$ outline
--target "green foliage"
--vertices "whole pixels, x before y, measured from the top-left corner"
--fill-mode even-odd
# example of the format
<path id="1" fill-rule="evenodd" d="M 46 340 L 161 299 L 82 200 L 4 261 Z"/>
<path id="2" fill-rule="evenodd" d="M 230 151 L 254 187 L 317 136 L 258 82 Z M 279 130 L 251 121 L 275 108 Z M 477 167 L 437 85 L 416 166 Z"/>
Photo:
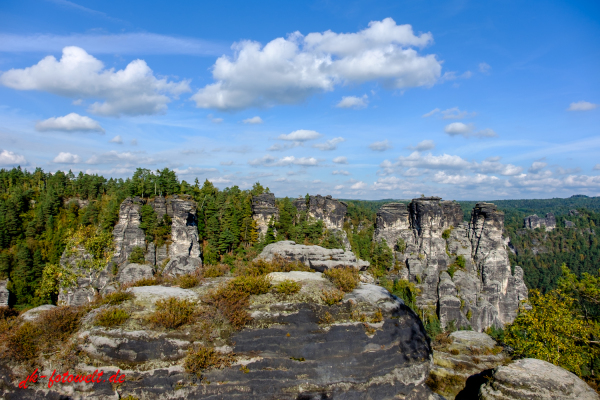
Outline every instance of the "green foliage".
<path id="1" fill-rule="evenodd" d="M 351 292 L 358 284 L 360 280 L 358 270 L 352 267 L 347 267 L 343 268 L 334 268 L 328 269 L 322 274 L 327 278 L 340 290 L 344 292 Z"/>
<path id="2" fill-rule="evenodd" d="M 99 326 L 106 327 L 114 327 L 112 326 L 120 325 L 124 322 L 130 317 L 129 313 L 121 309 L 117 308 L 112 308 L 100 311 L 96 317 L 94 323 Z"/>
<path id="3" fill-rule="evenodd" d="M 201 376 L 202 371 L 213 368 L 218 368 L 220 369 L 231 366 L 234 360 L 234 354 L 223 355 L 213 349 L 202 346 L 196 346 L 189 349 L 186 357 L 184 361 L 184 367 L 187 373 L 194 374 Z"/>
<path id="4" fill-rule="evenodd" d="M 387 280 L 382 281 L 382 286 L 386 288 L 390 293 L 398 297 L 403 300 L 405 304 L 418 314 L 420 314 L 416 303 L 416 299 L 420 292 L 418 288 L 416 288 L 415 284 L 407 280 L 399 279 L 401 280 L 396 280 L 392 283 Z"/>
<path id="5" fill-rule="evenodd" d="M 334 289 L 328 290 L 323 289 L 322 292 L 321 298 L 326 304 L 330 306 L 338 303 L 343 299 L 345 295 L 344 291 L 338 289 Z"/>
<path id="6" fill-rule="evenodd" d="M 487 328 L 485 332 L 487 334 L 493 338 L 493 339 L 499 343 L 503 343 L 504 341 L 504 329 L 502 328 L 498 328 L 494 326 L 490 326 L 492 327 Z"/>
<path id="7" fill-rule="evenodd" d="M 452 229 L 447 229 L 442 232 L 442 238 L 446 240 L 448 240 L 449 239 L 452 232 Z"/>
<path id="8" fill-rule="evenodd" d="M 147 261 L 145 261 L 144 252 L 145 254 L 144 249 L 138 246 L 137 246 L 133 248 L 131 253 L 128 258 L 128 262 L 131 263 L 143 264 Z"/>
<path id="9" fill-rule="evenodd" d="M 112 305 L 110 306 L 118 305 L 126 301 L 134 299 L 134 294 L 130 292 L 120 291 L 115 291 L 117 292 L 110 293 L 104 296 L 97 301 L 97 305 Z"/>
<path id="10" fill-rule="evenodd" d="M 176 278 L 175 283 L 182 288 L 187 289 L 192 288 L 198 286 L 201 280 L 199 276 L 195 274 L 186 274 L 180 276 Z"/>
<path id="11" fill-rule="evenodd" d="M 406 249 L 406 244 L 403 238 L 399 237 L 396 242 L 395 247 L 396 251 L 402 252 L 403 254 Z"/>
<path id="12" fill-rule="evenodd" d="M 149 322 L 156 326 L 168 329 L 176 329 L 186 324 L 193 322 L 196 315 L 196 303 L 186 299 L 181 299 L 174 297 L 170 297 L 170 298 L 158 300 L 156 303 L 154 313 L 149 318 Z"/>
<path id="13" fill-rule="evenodd" d="M 230 269 L 228 265 L 205 265 L 203 269 L 202 273 L 205 278 L 213 278 L 222 276 L 226 274 L 229 270 Z"/>
<path id="14" fill-rule="evenodd" d="M 296 282 L 292 280 L 283 280 L 283 281 L 276 285 L 275 286 L 275 290 L 279 293 L 285 295 L 289 295 L 297 293 L 301 290 L 302 286 L 302 284 L 298 282 Z"/>

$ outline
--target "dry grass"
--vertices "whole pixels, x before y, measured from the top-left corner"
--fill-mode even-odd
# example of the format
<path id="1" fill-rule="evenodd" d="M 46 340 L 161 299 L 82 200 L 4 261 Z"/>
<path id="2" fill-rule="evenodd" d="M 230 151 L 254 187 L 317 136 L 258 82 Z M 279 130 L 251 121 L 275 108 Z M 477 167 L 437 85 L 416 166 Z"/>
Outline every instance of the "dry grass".
<path id="1" fill-rule="evenodd" d="M 219 264 L 221 265 L 207 265 L 203 267 L 202 273 L 203 277 L 208 278 L 214 278 L 223 276 L 229 272 L 230 268 L 228 265 L 224 264 Z"/>
<path id="2" fill-rule="evenodd" d="M 302 286 L 302 284 L 298 282 L 296 282 L 292 280 L 284 280 L 275 286 L 275 290 L 279 293 L 285 295 L 289 295 L 297 293 L 301 290 Z"/>
<path id="3" fill-rule="evenodd" d="M 343 268 L 334 268 L 326 270 L 323 274 L 340 290 L 347 292 L 351 292 L 358 285 L 359 281 L 359 274 L 358 270 L 352 267 L 347 267 Z"/>
<path id="4" fill-rule="evenodd" d="M 319 324 L 331 324 L 334 322 L 334 318 L 333 317 L 329 312 L 325 312 L 319 319 Z"/>
<path id="5" fill-rule="evenodd" d="M 261 259 L 252 261 L 251 263 L 246 266 L 241 266 L 236 269 L 236 275 L 249 276 L 256 276 L 265 275 L 274 272 L 308 271 L 312 271 L 309 267 L 298 261 L 290 261 L 282 257 L 276 256 L 270 261 L 266 261 Z"/>
<path id="6" fill-rule="evenodd" d="M 133 287 L 152 286 L 159 285 L 162 283 L 162 279 L 156 278 L 157 277 L 154 277 L 150 278 L 146 278 L 133 282 L 123 285 L 123 288 Z"/>
<path id="7" fill-rule="evenodd" d="M 106 295 L 100 298 L 95 301 L 95 305 L 99 306 L 106 305 L 112 305 L 110 306 L 118 305 L 126 301 L 133 299 L 134 297 L 133 293 L 124 291 L 117 291 Z"/>
<path id="8" fill-rule="evenodd" d="M 106 327 L 110 327 L 120 325 L 124 322 L 130 317 L 129 313 L 121 309 L 112 308 L 101 311 L 96 317 L 94 323 L 96 325 Z"/>
<path id="9" fill-rule="evenodd" d="M 174 278 L 173 282 L 177 285 L 182 288 L 187 289 L 195 287 L 199 285 L 201 281 L 201 279 L 199 275 L 195 273 L 190 274 L 182 275 L 181 276 Z"/>
<path id="10" fill-rule="evenodd" d="M 371 319 L 371 322 L 374 323 L 378 323 L 383 321 L 383 316 L 381 310 L 378 309 L 375 313 Z"/>
<path id="11" fill-rule="evenodd" d="M 342 290 L 335 289 L 329 290 L 327 290 L 323 289 L 321 297 L 324 302 L 328 305 L 331 306 L 338 303 L 344 298 L 345 294 Z"/>
<path id="12" fill-rule="evenodd" d="M 230 366 L 235 360 L 235 354 L 230 354 L 224 355 L 214 350 L 214 349 L 201 346 L 190 348 L 184 362 L 185 371 L 191 374 L 195 374 L 201 377 L 201 372 L 208 369 L 217 368 L 221 369 Z"/>
<path id="13" fill-rule="evenodd" d="M 186 299 L 181 299 L 174 297 L 156 301 L 156 309 L 153 314 L 150 315 L 149 320 L 153 325 L 169 329 L 176 329 L 195 320 L 196 312 L 196 303 Z"/>
<path id="14" fill-rule="evenodd" d="M 19 311 L 16 310 L 12 308 L 4 306 L 3 306 L 1 307 L 0 308 L 0 320 L 16 317 L 19 315 Z"/>
<path id="15" fill-rule="evenodd" d="M 426 383 L 433 391 L 439 394 L 457 393 L 464 387 L 466 380 L 465 378 L 455 375 L 439 375 L 434 373 L 430 373 L 429 377 L 427 378 Z"/>

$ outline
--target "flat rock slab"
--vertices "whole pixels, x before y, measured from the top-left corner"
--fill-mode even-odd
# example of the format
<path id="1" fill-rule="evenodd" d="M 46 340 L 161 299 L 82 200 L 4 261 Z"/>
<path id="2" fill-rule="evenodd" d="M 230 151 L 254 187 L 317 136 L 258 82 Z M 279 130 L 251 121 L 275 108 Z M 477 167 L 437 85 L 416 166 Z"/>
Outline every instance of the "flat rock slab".
<path id="1" fill-rule="evenodd" d="M 519 360 L 506 366 L 500 366 L 493 371 L 492 378 L 479 389 L 479 399 L 501 400 L 510 399 L 556 399 L 565 400 L 569 399 L 590 400 L 596 400 L 600 398 L 595 391 L 573 373 L 545 361 L 530 358 Z"/>
<path id="2" fill-rule="evenodd" d="M 140 287 L 134 287 L 127 290 L 131 292 L 136 296 L 136 301 L 146 302 L 154 304 L 156 301 L 172 297 L 176 297 L 182 299 L 191 299 L 193 300 L 198 298 L 198 294 L 192 290 L 173 287 L 157 286 L 144 286 Z"/>
<path id="3" fill-rule="evenodd" d="M 467 346 L 481 347 L 493 349 L 496 345 L 496 342 L 488 335 L 484 333 L 472 331 L 456 331 L 449 335 L 453 340 L 454 344 L 457 344 Z"/>
<path id="4" fill-rule="evenodd" d="M 48 311 L 57 308 L 56 306 L 52 305 L 43 305 L 29 310 L 22 314 L 21 317 L 22 318 L 27 321 L 33 321 L 37 319 L 42 312 Z"/>
<path id="5" fill-rule="evenodd" d="M 400 308 L 404 303 L 402 300 L 390 294 L 387 290 L 380 286 L 373 284 L 359 283 L 359 285 L 350 293 L 346 295 L 345 300 L 351 300 L 366 302 L 374 305 L 385 311 L 390 312 Z"/>
<path id="6" fill-rule="evenodd" d="M 144 264 L 131 263 L 125 266 L 119 273 L 118 279 L 120 283 L 124 284 L 144 279 L 148 279 L 152 278 L 154 274 L 154 270 L 152 266 Z"/>
<path id="7" fill-rule="evenodd" d="M 296 282 L 309 281 L 327 281 L 327 279 L 322 276 L 323 274 L 319 272 L 293 271 L 289 272 L 272 272 L 267 275 L 271 280 L 272 284 L 280 283 L 285 280 L 291 280 Z"/>

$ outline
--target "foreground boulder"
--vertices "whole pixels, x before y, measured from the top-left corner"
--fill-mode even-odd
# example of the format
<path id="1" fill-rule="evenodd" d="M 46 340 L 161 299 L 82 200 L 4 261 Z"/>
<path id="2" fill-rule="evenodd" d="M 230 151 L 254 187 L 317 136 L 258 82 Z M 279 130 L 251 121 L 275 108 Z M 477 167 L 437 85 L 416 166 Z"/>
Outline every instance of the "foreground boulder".
<path id="1" fill-rule="evenodd" d="M 542 400 L 546 399 L 563 400 L 571 399 L 588 400 L 598 400 L 600 396 L 582 380 L 572 373 L 545 361 L 534 359 L 522 359 L 511 364 L 494 369 L 479 390 L 479 398 L 483 400 L 536 399 Z"/>
<path id="2" fill-rule="evenodd" d="M 289 261 L 297 261 L 301 262 L 315 270 L 323 272 L 327 269 L 348 266 L 361 270 L 367 269 L 370 263 L 359 259 L 350 251 L 345 251 L 341 249 L 328 249 L 314 245 L 305 245 L 297 244 L 293 241 L 280 241 L 266 246 L 261 253 L 258 258 L 266 261 L 270 261 L 277 257 L 281 257 Z"/>

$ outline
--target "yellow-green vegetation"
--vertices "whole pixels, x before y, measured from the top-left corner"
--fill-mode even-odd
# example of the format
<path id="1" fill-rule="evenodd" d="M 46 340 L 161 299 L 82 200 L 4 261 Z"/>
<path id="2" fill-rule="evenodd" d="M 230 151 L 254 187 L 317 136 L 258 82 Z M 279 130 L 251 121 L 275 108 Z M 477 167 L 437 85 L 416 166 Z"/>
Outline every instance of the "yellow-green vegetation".
<path id="1" fill-rule="evenodd" d="M 99 306 L 104 305 L 112 305 L 110 306 L 118 305 L 126 301 L 133 299 L 134 297 L 133 293 L 124 291 L 117 291 L 106 295 L 98 299 L 95 303 Z"/>
<path id="2" fill-rule="evenodd" d="M 460 255 L 456 258 L 455 262 L 448 266 L 447 270 L 448 274 L 452 277 L 454 277 L 455 272 L 459 269 L 463 270 L 465 269 L 466 261 L 464 257 L 465 256 Z"/>
<path id="3" fill-rule="evenodd" d="M 324 272 L 324 276 L 328 278 L 339 290 L 346 292 L 351 292 L 358 285 L 359 281 L 359 274 L 358 270 L 352 267 L 346 267 L 342 268 L 334 268 L 328 269 Z"/>
<path id="4" fill-rule="evenodd" d="M 324 289 L 323 288 L 321 297 L 324 302 L 328 305 L 331 306 L 338 303 L 344 298 L 345 294 L 345 292 L 341 290 L 337 289 L 333 289 L 329 290 Z"/>
<path id="5" fill-rule="evenodd" d="M 212 348 L 208 348 L 203 346 L 197 346 L 189 349 L 186 357 L 184 361 L 184 367 L 186 372 L 200 376 L 203 371 L 208 369 L 217 368 L 221 369 L 230 366 L 235 360 L 235 354 L 228 354 L 224 355 L 216 351 Z"/>
<path id="6" fill-rule="evenodd" d="M 512 324 L 507 325 L 504 331 L 504 342 L 513 348 L 516 356 L 537 358 L 553 363 L 590 380 L 598 380 L 596 364 L 600 362 L 600 308 L 600 277 L 584 273 L 580 280 L 563 264 L 563 276 L 559 280 L 557 289 L 544 294 L 536 290 L 530 291 L 528 303 L 529 307 L 522 306 L 517 317 Z"/>
<path id="7" fill-rule="evenodd" d="M 332 315 L 327 311 L 319 317 L 319 324 L 332 324 L 334 321 L 334 319 Z"/>
<path id="8" fill-rule="evenodd" d="M 140 280 L 133 282 L 129 285 L 125 285 L 128 286 L 135 287 L 150 286 L 159 285 L 161 282 L 161 280 L 155 277 L 151 277 L 153 278 L 144 278 Z"/>
<path id="9" fill-rule="evenodd" d="M 187 289 L 195 287 L 199 285 L 201 281 L 200 277 L 196 274 L 187 274 L 177 277 L 174 281 L 175 283 L 182 288 Z"/>
<path id="10" fill-rule="evenodd" d="M 176 329 L 186 324 L 188 324 L 194 321 L 196 314 L 196 302 L 185 299 L 180 299 L 175 297 L 171 297 L 166 299 L 158 300 L 155 305 L 156 309 L 150 316 L 149 320 L 153 325 L 169 329 Z"/>
<path id="11" fill-rule="evenodd" d="M 296 282 L 292 280 L 283 280 L 283 281 L 276 285 L 275 284 L 275 289 L 278 293 L 286 295 L 289 295 L 297 293 L 301 290 L 302 286 L 302 284 L 298 282 Z"/>
<path id="12" fill-rule="evenodd" d="M 204 266 L 202 273 L 202 275 L 206 278 L 214 278 L 222 276 L 229 272 L 230 267 L 228 265 L 224 264 L 219 264 L 221 265 L 208 265 Z"/>
<path id="13" fill-rule="evenodd" d="M 270 262 L 262 259 L 254 260 L 246 266 L 242 266 L 236 270 L 236 275 L 249 276 L 256 276 L 265 275 L 274 272 L 308 271 L 312 271 L 309 267 L 298 261 L 291 262 L 282 257 L 276 256 Z"/>
<path id="14" fill-rule="evenodd" d="M 380 309 L 378 309 L 374 314 L 371 319 L 371 322 L 374 323 L 378 323 L 383 321 L 383 315 Z"/>
<path id="15" fill-rule="evenodd" d="M 446 240 L 448 240 L 450 238 L 452 231 L 452 229 L 451 228 L 444 230 L 442 233 L 442 238 Z"/>
<path id="16" fill-rule="evenodd" d="M 41 313 L 35 321 L 27 321 L 23 322 L 18 319 L 11 318 L 11 324 L 10 329 L 5 331 L 0 338 L 0 342 L 5 343 L 8 357 L 16 361 L 23 362 L 30 362 L 43 352 L 56 350 L 56 346 L 60 344 L 62 346 L 73 332 L 77 330 L 83 310 L 73 307 L 61 307 Z"/>
<path id="17" fill-rule="evenodd" d="M 145 259 L 144 255 L 145 251 L 142 247 L 137 246 L 132 249 L 131 253 L 128 258 L 128 262 L 131 263 L 143 264 L 146 262 Z"/>
<path id="18" fill-rule="evenodd" d="M 130 314 L 124 310 L 116 308 L 110 308 L 99 312 L 95 319 L 94 324 L 100 326 L 106 327 L 110 327 L 120 325 L 127 320 L 130 316 Z"/>
<path id="19" fill-rule="evenodd" d="M 205 300 L 208 303 L 212 305 L 221 311 L 235 329 L 240 329 L 251 320 L 246 310 L 249 304 L 249 299 L 250 295 L 258 295 L 267 293 L 270 289 L 270 280 L 263 274 L 258 276 L 240 276 L 228 282 L 209 294 Z"/>

